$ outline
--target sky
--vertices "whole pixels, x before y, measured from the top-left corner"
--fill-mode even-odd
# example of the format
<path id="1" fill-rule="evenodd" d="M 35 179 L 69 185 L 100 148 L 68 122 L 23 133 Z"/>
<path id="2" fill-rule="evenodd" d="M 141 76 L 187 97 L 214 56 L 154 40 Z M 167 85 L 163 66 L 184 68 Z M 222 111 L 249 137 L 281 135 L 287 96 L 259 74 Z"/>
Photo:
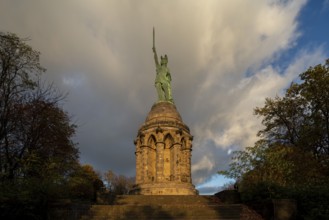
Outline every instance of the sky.
<path id="1" fill-rule="evenodd" d="M 253 108 L 263 106 L 266 97 L 282 95 L 291 82 L 298 79 L 298 75 L 310 67 L 324 62 L 329 56 L 329 30 L 328 26 L 329 14 L 329 0 L 232 0 L 228 1 L 212 0 L 93 0 L 28 0 L 0 0 L 0 31 L 16 33 L 19 37 L 27 37 L 31 39 L 28 43 L 36 50 L 41 52 L 41 64 L 48 70 L 42 77 L 48 82 L 52 82 L 64 93 L 68 95 L 63 107 L 78 126 L 74 140 L 79 144 L 81 164 L 91 164 L 97 171 L 104 172 L 110 169 L 116 173 L 131 176 L 135 176 L 135 148 L 133 141 L 157 97 L 154 85 L 155 75 L 155 67 L 152 51 L 152 28 L 155 27 L 157 55 L 168 55 L 168 66 L 171 70 L 173 96 L 177 109 L 194 137 L 192 156 L 192 179 L 201 194 L 210 194 L 218 191 L 222 185 L 230 180 L 217 175 L 217 170 L 227 170 L 233 151 L 241 150 L 257 141 L 257 131 L 262 128 L 261 119 L 253 115 Z"/>

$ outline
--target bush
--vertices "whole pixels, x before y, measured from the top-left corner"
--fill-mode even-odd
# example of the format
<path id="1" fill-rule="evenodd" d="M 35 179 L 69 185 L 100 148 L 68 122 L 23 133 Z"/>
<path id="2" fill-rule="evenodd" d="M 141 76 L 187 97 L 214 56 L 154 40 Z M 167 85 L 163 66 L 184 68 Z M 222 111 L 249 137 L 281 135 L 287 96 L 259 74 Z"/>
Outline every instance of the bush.
<path id="1" fill-rule="evenodd" d="M 329 219 L 329 186 L 326 184 L 315 186 L 284 187 L 276 186 L 276 185 L 263 182 L 255 184 L 243 188 L 245 189 L 241 193 L 241 198 L 243 202 L 255 208 L 258 212 L 264 216 L 264 213 L 272 213 L 270 205 L 273 199 L 292 199 L 296 201 L 297 205 L 297 211 L 298 219 L 318 219 Z"/>

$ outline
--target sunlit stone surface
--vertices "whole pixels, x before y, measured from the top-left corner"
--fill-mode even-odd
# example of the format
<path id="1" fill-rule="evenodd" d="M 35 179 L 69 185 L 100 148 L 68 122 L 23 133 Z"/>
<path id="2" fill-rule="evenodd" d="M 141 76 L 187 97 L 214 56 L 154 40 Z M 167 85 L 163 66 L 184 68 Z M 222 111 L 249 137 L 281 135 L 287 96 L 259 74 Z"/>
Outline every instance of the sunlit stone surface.
<path id="1" fill-rule="evenodd" d="M 184 123 L 174 104 L 170 102 L 159 102 L 154 104 L 146 119 L 144 124 L 140 128 L 135 142 L 136 148 L 136 182 L 137 186 L 135 190 L 135 194 L 150 195 L 195 195 L 197 193 L 191 179 L 191 165 L 192 137 L 188 128 Z"/>

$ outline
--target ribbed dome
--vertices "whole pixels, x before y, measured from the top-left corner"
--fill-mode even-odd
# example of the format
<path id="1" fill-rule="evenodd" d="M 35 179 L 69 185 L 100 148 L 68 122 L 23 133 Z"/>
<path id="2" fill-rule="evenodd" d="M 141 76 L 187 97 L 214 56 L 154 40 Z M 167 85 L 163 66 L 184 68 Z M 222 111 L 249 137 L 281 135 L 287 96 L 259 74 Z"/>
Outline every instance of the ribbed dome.
<path id="1" fill-rule="evenodd" d="M 182 119 L 178 111 L 177 110 L 175 105 L 169 102 L 158 102 L 152 106 L 151 110 L 148 115 L 145 121 L 147 123 L 149 123 L 153 121 L 159 121 L 163 120 L 168 121 L 178 121 L 182 123 Z"/>

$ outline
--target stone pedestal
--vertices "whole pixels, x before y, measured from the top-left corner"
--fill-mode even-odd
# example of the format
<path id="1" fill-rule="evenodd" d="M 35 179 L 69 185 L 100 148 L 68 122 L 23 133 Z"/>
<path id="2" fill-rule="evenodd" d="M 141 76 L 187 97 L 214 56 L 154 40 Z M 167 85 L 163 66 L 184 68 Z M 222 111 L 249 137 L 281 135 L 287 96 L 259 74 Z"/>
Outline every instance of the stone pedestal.
<path id="1" fill-rule="evenodd" d="M 137 187 L 135 191 L 143 195 L 193 195 L 197 194 L 191 178 L 191 162 L 192 140 L 193 138 L 190 134 L 189 128 L 184 124 L 174 104 L 167 102 L 159 102 L 154 104 L 145 121 L 139 130 L 135 141 L 136 149 L 136 183 Z"/>

